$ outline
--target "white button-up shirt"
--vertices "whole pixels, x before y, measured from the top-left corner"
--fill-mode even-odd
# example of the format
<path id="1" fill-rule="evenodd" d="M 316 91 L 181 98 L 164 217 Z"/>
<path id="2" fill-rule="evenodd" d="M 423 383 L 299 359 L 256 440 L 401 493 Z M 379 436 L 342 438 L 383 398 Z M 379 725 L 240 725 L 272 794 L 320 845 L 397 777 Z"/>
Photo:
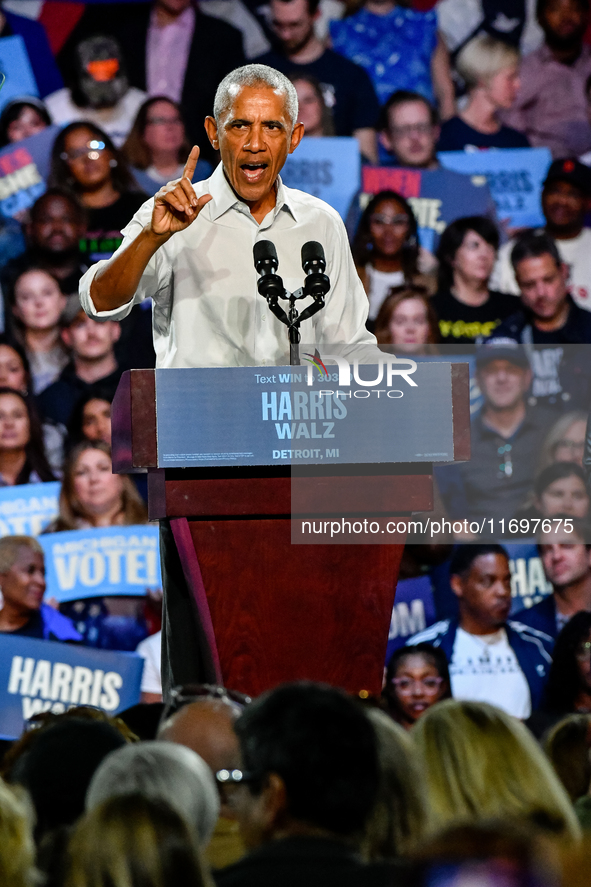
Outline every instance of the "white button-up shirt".
<path id="1" fill-rule="evenodd" d="M 284 186 L 279 178 L 276 205 L 258 225 L 245 203 L 239 200 L 228 183 L 221 163 L 208 180 L 193 185 L 197 197 L 209 193 L 213 198 L 189 227 L 173 235 L 153 256 L 145 269 L 134 299 L 117 309 L 97 312 L 90 297 L 90 284 L 103 261 L 92 266 L 80 280 L 80 299 L 85 312 L 96 319 L 122 320 L 135 304 L 150 296 L 153 301 L 153 328 L 157 367 L 252 366 L 289 364 L 289 344 L 287 328 L 271 312 L 257 289 L 258 276 L 253 263 L 253 246 L 257 241 L 272 240 L 279 258 L 278 272 L 287 290 L 294 291 L 303 285 L 305 275 L 301 266 L 301 246 L 311 239 L 323 244 L 331 286 L 324 309 L 301 324 L 301 346 L 352 345 L 375 345 L 375 338 L 365 328 L 369 304 L 353 262 L 344 225 L 338 214 L 320 199 Z M 122 251 L 151 220 L 154 198 L 144 203 L 123 232 Z M 296 303 L 300 314 L 311 301 L 310 297 Z M 289 302 L 281 300 L 282 307 L 287 311 Z"/>

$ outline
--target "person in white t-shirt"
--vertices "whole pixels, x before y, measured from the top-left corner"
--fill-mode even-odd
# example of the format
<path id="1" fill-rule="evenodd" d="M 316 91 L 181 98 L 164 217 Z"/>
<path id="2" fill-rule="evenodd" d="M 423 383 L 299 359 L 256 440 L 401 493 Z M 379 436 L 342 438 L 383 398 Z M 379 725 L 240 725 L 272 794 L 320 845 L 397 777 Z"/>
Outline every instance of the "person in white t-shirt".
<path id="1" fill-rule="evenodd" d="M 551 659 L 552 639 L 544 633 L 508 619 L 511 606 L 511 575 L 507 553 L 500 545 L 493 544 L 459 545 L 454 552 L 450 565 L 450 584 L 459 604 L 459 619 L 440 622 L 413 637 L 407 644 L 428 642 L 441 647 L 448 657 L 453 698 L 490 703 L 521 719 L 527 718 L 540 702 Z"/>
<path id="2" fill-rule="evenodd" d="M 144 666 L 141 683 L 141 701 L 149 703 L 162 701 L 161 664 L 161 657 L 162 633 L 159 631 L 145 639 L 138 645 L 136 651 L 144 660 Z"/>
<path id="3" fill-rule="evenodd" d="M 569 269 L 569 288 L 574 302 L 584 309 L 591 310 L 591 229 L 584 227 L 585 218 L 591 193 L 591 170 L 573 157 L 554 161 L 549 168 L 542 192 L 542 208 L 546 221 L 546 231 L 555 240 L 560 256 Z M 513 238 L 501 247 L 490 283 L 490 288 L 506 293 L 519 295 L 520 291 L 511 262 L 511 252 L 516 242 Z"/>

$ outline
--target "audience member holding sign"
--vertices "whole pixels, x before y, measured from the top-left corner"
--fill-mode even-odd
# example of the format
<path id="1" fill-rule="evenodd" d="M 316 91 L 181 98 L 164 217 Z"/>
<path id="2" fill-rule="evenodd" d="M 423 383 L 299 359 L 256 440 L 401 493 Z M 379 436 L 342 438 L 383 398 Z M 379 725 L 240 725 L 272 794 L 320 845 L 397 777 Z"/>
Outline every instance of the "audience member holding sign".
<path id="1" fill-rule="evenodd" d="M 46 589 L 44 555 L 40 545 L 34 538 L 23 536 L 9 536 L 0 539 L 0 586 L 2 593 L 2 606 L 0 610 L 0 631 L 26 637 L 69 642 L 78 642 L 83 639 L 75 629 L 72 621 L 42 601 Z"/>

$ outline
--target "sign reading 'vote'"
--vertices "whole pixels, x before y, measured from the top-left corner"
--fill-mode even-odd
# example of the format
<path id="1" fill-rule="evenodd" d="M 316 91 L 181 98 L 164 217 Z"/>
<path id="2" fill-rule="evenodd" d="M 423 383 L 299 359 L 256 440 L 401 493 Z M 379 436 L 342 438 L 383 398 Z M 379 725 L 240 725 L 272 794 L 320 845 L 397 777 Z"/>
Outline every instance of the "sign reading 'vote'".
<path id="1" fill-rule="evenodd" d="M 38 537 L 44 549 L 46 562 L 47 593 L 61 602 L 98 596 L 144 595 L 148 588 L 161 587 L 158 527 L 149 525 L 72 531 L 50 534 Z"/>

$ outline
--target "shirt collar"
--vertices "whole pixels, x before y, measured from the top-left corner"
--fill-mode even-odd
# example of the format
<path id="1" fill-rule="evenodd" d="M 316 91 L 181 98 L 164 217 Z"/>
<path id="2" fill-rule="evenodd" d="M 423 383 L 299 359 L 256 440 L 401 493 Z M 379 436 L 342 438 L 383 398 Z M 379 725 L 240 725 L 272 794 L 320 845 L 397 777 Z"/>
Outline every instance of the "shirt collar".
<path id="1" fill-rule="evenodd" d="M 212 196 L 211 220 L 215 221 L 230 209 L 247 206 L 236 195 L 229 183 L 224 172 L 223 164 L 219 163 L 208 181 L 209 192 Z M 274 217 L 282 210 L 288 210 L 296 222 L 297 220 L 293 206 L 293 202 L 289 197 L 280 176 L 277 176 L 277 185 L 276 205 L 274 211 Z"/>

